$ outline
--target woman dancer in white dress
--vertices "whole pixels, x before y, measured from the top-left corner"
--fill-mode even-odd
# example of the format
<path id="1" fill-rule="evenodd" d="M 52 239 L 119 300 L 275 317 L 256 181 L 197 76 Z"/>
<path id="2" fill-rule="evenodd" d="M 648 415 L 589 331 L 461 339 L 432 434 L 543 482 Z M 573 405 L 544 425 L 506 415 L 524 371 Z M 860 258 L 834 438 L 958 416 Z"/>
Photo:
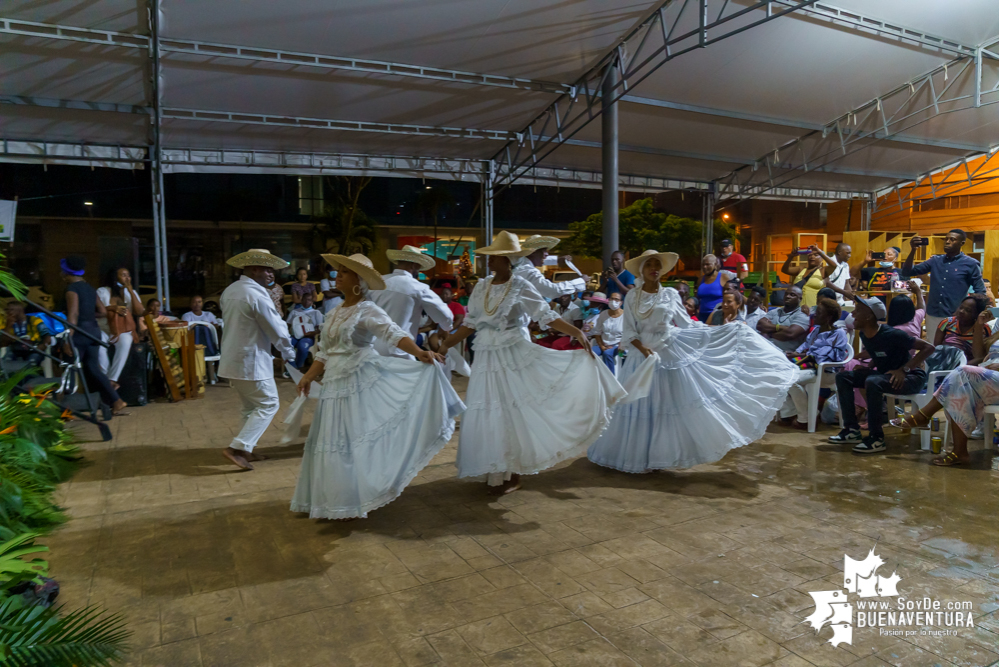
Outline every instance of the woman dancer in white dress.
<path id="1" fill-rule="evenodd" d="M 344 294 L 344 301 L 326 316 L 312 366 L 299 382 L 299 391 L 307 396 L 311 382 L 322 374 L 322 391 L 305 446 L 300 474 L 290 510 L 309 513 L 310 518 L 345 519 L 364 517 L 371 511 L 392 502 L 453 435 L 456 417 L 465 407 L 436 361 L 443 361 L 441 356 L 417 347 L 408 333 L 394 324 L 384 311 L 365 297 L 368 289 L 384 289 L 384 282 L 367 257 L 357 254 L 348 257 L 327 253 L 322 257 L 337 270 L 337 289 Z M 376 337 L 419 359 L 380 356 L 372 347 Z"/>
<path id="2" fill-rule="evenodd" d="M 740 321 L 712 328 L 691 320 L 675 288 L 662 288 L 659 278 L 675 266 L 677 255 L 650 250 L 626 263 L 627 268 L 636 278 L 635 287 L 625 297 L 622 346 L 629 353 L 620 371 L 621 382 L 638 396 L 647 389 L 647 396 L 616 407 L 609 427 L 588 451 L 588 458 L 599 465 L 631 473 L 687 468 L 721 459 L 727 452 L 760 438 L 797 378 L 798 368 L 780 351 Z M 654 352 L 660 358 L 642 392 L 629 379 Z"/>
<path id="3" fill-rule="evenodd" d="M 457 462 L 459 478 L 487 475 L 489 486 L 499 487 L 497 493 L 508 493 L 519 488 L 519 475 L 538 473 L 566 459 L 580 455 L 608 424 L 611 405 L 626 394 L 611 372 L 593 354 L 584 333 L 560 318 L 535 288 L 523 278 L 512 274 L 512 262 L 522 253 L 517 237 L 505 231 L 499 233 L 491 246 L 475 251 L 490 256 L 490 267 L 495 273 L 478 284 L 468 303 L 468 313 L 462 326 L 443 343 L 441 354 L 475 332 L 475 352 L 466 398 L 469 405 L 462 419 Z M 527 329 L 533 319 L 544 329 L 549 327 L 579 340 L 583 350 L 559 351 L 532 344 Z"/>

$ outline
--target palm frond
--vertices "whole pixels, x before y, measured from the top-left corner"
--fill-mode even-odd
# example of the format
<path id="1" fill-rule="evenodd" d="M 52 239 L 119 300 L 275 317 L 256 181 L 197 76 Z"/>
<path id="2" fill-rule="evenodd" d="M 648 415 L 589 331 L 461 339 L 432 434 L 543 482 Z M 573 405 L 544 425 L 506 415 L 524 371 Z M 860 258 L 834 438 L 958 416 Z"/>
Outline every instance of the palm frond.
<path id="1" fill-rule="evenodd" d="M 107 614 L 98 608 L 92 606 L 60 616 L 61 608 L 25 606 L 19 598 L 11 597 L 0 604 L 0 650 L 5 658 L 4 664 L 14 667 L 36 667 L 41 665 L 56 667 L 96 666 L 107 667 L 121 659 L 127 647 L 125 642 L 132 633 L 124 627 L 124 620 L 119 614 Z"/>

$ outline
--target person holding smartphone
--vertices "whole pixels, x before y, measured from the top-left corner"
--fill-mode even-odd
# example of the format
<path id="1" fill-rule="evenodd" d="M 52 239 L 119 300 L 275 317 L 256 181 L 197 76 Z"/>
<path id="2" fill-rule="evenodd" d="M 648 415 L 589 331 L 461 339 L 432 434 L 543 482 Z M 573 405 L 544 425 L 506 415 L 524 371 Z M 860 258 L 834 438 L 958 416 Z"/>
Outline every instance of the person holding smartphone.
<path id="1" fill-rule="evenodd" d="M 888 299 L 886 294 L 874 294 L 878 292 L 890 292 L 894 283 L 900 279 L 899 273 L 896 267 L 896 263 L 900 256 L 901 252 L 900 248 L 894 246 L 886 248 L 882 253 L 868 251 L 865 258 L 866 268 L 860 269 L 860 283 L 861 289 L 866 289 L 875 297 L 886 303 Z"/>
<path id="2" fill-rule="evenodd" d="M 968 236 L 962 229 L 952 229 L 945 237 L 943 255 L 935 255 L 914 266 L 913 261 L 917 249 L 928 242 L 917 234 L 910 241 L 910 251 L 900 271 L 906 277 L 930 274 L 931 278 L 927 304 L 926 330 L 929 336 L 937 331 L 942 321 L 953 316 L 971 289 L 976 294 L 986 294 L 980 263 L 962 252 L 962 248 Z"/>

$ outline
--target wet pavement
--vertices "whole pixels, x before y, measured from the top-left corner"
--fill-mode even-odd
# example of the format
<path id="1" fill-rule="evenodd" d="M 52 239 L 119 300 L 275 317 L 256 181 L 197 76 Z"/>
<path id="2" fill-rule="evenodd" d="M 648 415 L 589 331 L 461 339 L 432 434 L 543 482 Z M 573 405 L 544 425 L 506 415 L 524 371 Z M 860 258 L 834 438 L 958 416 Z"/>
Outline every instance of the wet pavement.
<path id="1" fill-rule="evenodd" d="M 455 479 L 456 437 L 398 500 L 363 519 L 345 523 L 312 520 L 288 511 L 303 446 L 278 446 L 278 428 L 269 429 L 260 451 L 273 457 L 250 472 L 238 472 L 219 455 L 238 427 L 237 400 L 230 389 L 216 385 L 203 400 L 150 405 L 112 422 L 113 443 L 86 443 L 88 466 L 59 495 L 73 520 L 44 542 L 52 548 L 52 571 L 62 585 L 61 601 L 75 607 L 94 602 L 127 615 L 134 636 L 129 665 L 313 665 L 378 666 L 464 665 L 821 666 L 991 665 L 999 661 L 999 558 L 995 517 L 999 508 L 999 472 L 991 471 L 991 447 L 972 440 L 972 464 L 951 469 L 934 468 L 914 437 L 891 429 L 887 454 L 860 457 L 825 441 L 832 426 L 811 435 L 774 425 L 764 439 L 731 453 L 722 461 L 687 471 L 628 476 L 578 459 L 524 481 L 523 490 L 499 499 L 487 495 L 484 484 Z M 975 627 L 926 628 L 921 624 L 875 628 L 849 623 L 853 641 L 832 647 L 830 623 L 817 633 L 806 619 L 842 621 L 844 610 L 818 611 L 809 593 L 839 590 L 853 613 L 871 601 L 884 602 L 895 612 L 899 598 L 965 605 Z M 898 597 L 868 597 L 844 592 L 844 554 L 860 562 L 873 550 L 884 564 L 859 576 L 898 576 Z M 286 406 L 294 387 L 279 383 Z M 94 437 L 84 424 L 80 436 Z"/>

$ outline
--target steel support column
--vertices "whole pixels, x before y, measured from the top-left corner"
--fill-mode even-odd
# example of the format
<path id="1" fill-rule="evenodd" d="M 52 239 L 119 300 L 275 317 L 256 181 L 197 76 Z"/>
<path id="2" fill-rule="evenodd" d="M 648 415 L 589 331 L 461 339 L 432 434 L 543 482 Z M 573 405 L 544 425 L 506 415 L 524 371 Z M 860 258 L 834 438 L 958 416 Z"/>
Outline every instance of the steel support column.
<path id="1" fill-rule="evenodd" d="M 157 291 L 163 310 L 170 311 L 169 271 L 167 259 L 167 242 L 165 204 L 163 185 L 161 132 L 162 117 L 161 62 L 159 25 L 160 17 L 160 0 L 150 0 L 148 5 L 150 38 L 151 92 L 152 110 L 151 123 L 150 170 L 152 190 L 155 266 Z"/>
<path id="2" fill-rule="evenodd" d="M 713 233 L 714 231 L 714 216 L 716 196 L 714 183 L 704 196 L 702 200 L 702 256 L 713 253 L 714 249 Z"/>
<path id="3" fill-rule="evenodd" d="M 484 239 L 485 245 L 491 245 L 494 234 L 494 203 L 495 191 L 494 187 L 495 179 L 495 163 L 491 160 L 486 163 L 487 168 L 484 180 L 485 197 L 484 198 L 484 222 L 485 226 L 484 235 Z M 489 258 L 486 254 L 484 263 L 486 275 L 489 275 Z"/>
<path id="4" fill-rule="evenodd" d="M 602 253 L 603 267 L 611 266 L 611 255 L 619 247 L 619 158 L 618 105 L 614 95 L 614 90 L 618 82 L 618 67 L 616 62 L 611 62 L 606 69 L 602 91 L 602 114 L 601 118 L 602 128 L 601 144 L 602 156 L 602 189 L 603 221 L 602 234 L 603 242 Z"/>

